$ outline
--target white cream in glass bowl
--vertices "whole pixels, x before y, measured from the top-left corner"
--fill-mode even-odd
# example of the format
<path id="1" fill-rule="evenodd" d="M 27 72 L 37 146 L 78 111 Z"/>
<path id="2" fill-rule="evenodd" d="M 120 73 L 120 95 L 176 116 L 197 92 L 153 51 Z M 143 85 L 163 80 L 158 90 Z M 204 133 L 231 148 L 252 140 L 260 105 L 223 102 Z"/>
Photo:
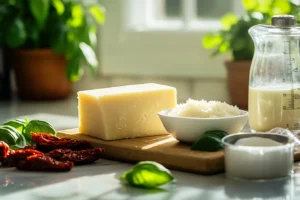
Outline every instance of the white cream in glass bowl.
<path id="1" fill-rule="evenodd" d="M 288 137 L 283 135 L 266 133 L 242 133 L 236 134 L 229 135 L 223 138 L 222 141 L 224 145 L 225 163 L 225 167 L 226 175 L 231 178 L 243 179 L 259 181 L 264 180 L 268 180 L 281 178 L 289 176 L 292 172 L 293 164 L 294 141 Z"/>

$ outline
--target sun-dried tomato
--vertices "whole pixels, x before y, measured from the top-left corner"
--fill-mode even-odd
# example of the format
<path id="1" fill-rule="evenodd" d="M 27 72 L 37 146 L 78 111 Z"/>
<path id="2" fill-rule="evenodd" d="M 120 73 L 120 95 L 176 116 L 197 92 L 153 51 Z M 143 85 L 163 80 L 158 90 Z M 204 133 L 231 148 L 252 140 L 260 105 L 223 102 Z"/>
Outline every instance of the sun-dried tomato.
<path id="1" fill-rule="evenodd" d="M 43 153 L 39 151 L 30 149 L 23 149 L 19 150 L 10 150 L 8 153 L 8 154 L 7 158 L 3 161 L 3 165 L 11 167 L 13 167 L 17 166 L 20 161 L 25 160 L 28 156 L 37 155 L 43 155 Z"/>
<path id="2" fill-rule="evenodd" d="M 9 147 L 4 141 L 0 141 L 0 162 L 7 158 Z"/>
<path id="3" fill-rule="evenodd" d="M 48 155 L 51 157 L 61 161 L 71 161 L 76 165 L 80 165 L 89 164 L 94 162 L 103 156 L 104 149 L 102 148 L 95 148 L 93 149 L 89 149 L 77 151 L 73 151 L 69 149 L 57 149 L 52 151 L 47 154 Z"/>
<path id="4" fill-rule="evenodd" d="M 89 142 L 80 140 L 76 140 L 67 138 L 59 138 L 55 136 L 43 133 L 36 134 L 36 133 L 31 132 L 32 138 L 35 141 L 36 145 L 36 149 L 41 151 L 43 152 L 47 152 L 51 151 L 55 149 L 65 149 L 78 150 L 89 149 L 93 148 L 91 144 Z"/>
<path id="5" fill-rule="evenodd" d="M 72 162 L 66 161 L 58 161 L 54 159 L 49 156 L 43 155 L 35 155 L 27 157 L 27 159 L 19 162 L 17 166 L 18 169 L 28 171 L 69 171 L 73 168 L 74 164 Z"/>
<path id="6" fill-rule="evenodd" d="M 36 149 L 36 145 L 34 143 L 33 145 L 29 145 L 24 147 L 23 149 L 31 149 L 35 150 Z"/>
<path id="7" fill-rule="evenodd" d="M 58 141 L 61 139 L 56 136 L 50 134 L 42 133 L 37 133 L 31 132 L 32 139 L 35 141 L 39 140 L 41 136 L 46 140 L 54 141 Z"/>
<path id="8" fill-rule="evenodd" d="M 51 157 L 57 160 L 61 160 L 60 159 L 64 154 L 68 154 L 72 152 L 72 150 L 68 149 L 57 149 L 50 151 L 51 152 L 44 154 Z"/>

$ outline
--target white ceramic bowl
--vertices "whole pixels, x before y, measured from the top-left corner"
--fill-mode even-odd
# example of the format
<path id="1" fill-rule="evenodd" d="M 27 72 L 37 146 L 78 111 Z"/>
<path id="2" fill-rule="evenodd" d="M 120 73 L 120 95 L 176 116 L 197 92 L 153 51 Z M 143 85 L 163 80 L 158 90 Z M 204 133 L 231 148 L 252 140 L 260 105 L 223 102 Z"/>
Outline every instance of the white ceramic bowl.
<path id="1" fill-rule="evenodd" d="M 207 131 L 214 130 L 223 130 L 229 134 L 236 133 L 240 132 L 245 125 L 248 119 L 248 112 L 241 110 L 241 115 L 231 117 L 217 118 L 203 118 L 183 117 L 169 116 L 168 113 L 173 109 L 167 109 L 169 110 L 164 110 L 158 113 L 159 116 L 165 128 L 169 133 L 173 133 L 177 140 L 184 142 L 190 143 L 194 142 Z"/>

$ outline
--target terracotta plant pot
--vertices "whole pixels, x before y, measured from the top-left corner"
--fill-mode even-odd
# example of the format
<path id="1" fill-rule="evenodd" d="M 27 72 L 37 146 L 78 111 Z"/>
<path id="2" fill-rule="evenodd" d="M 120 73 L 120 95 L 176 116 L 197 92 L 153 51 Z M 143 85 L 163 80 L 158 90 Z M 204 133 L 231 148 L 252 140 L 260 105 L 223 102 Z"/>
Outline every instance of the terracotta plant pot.
<path id="1" fill-rule="evenodd" d="M 249 79 L 249 75 L 250 71 L 251 61 L 225 61 L 225 65 L 227 70 L 227 81 L 228 89 L 231 100 L 231 104 L 233 105 L 237 105 L 239 108 L 247 110 L 248 108 L 248 95 Z"/>
<path id="2" fill-rule="evenodd" d="M 63 99 L 69 96 L 72 90 L 72 84 L 67 80 L 65 72 L 66 72 L 66 60 L 64 56 L 59 55 L 55 54 L 52 50 L 48 49 L 42 49 L 40 50 L 12 50 L 11 53 L 12 66 L 14 70 L 15 74 L 17 89 L 17 93 L 20 98 L 24 100 L 54 100 Z"/>

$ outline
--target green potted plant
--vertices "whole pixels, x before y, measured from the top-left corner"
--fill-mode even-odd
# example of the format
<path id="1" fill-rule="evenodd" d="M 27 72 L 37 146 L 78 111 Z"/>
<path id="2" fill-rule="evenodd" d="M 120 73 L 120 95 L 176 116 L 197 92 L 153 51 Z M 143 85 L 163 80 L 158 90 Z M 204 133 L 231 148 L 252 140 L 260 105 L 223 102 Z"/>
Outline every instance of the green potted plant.
<path id="1" fill-rule="evenodd" d="M 98 26 L 104 23 L 105 17 L 105 9 L 95 1 L 75 0 L 2 0 L 0 3 L 0 47 L 5 51 L 5 57 L 9 58 L 10 64 L 14 71 L 16 80 L 18 95 L 21 99 L 39 100 L 52 99 L 61 99 L 65 98 L 70 94 L 72 86 L 71 83 L 80 79 L 83 73 L 84 66 L 87 66 L 92 74 L 95 74 L 98 67 L 98 63 L 95 51 L 97 44 L 97 35 Z"/>
<path id="2" fill-rule="evenodd" d="M 249 73 L 252 59 L 254 52 L 254 45 L 248 31 L 253 25 L 270 23 L 271 17 L 278 14 L 292 14 L 296 16 L 297 22 L 300 19 L 297 11 L 298 6 L 286 0 L 243 0 L 243 5 L 246 11 L 243 16 L 239 17 L 231 13 L 227 14 L 221 18 L 222 29 L 218 31 L 206 34 L 201 41 L 204 48 L 212 50 L 212 56 L 214 56 L 223 53 L 230 53 L 230 58 L 224 62 L 225 64 L 227 72 L 227 85 L 232 104 L 236 105 L 243 109 L 248 109 L 248 93 Z"/>

